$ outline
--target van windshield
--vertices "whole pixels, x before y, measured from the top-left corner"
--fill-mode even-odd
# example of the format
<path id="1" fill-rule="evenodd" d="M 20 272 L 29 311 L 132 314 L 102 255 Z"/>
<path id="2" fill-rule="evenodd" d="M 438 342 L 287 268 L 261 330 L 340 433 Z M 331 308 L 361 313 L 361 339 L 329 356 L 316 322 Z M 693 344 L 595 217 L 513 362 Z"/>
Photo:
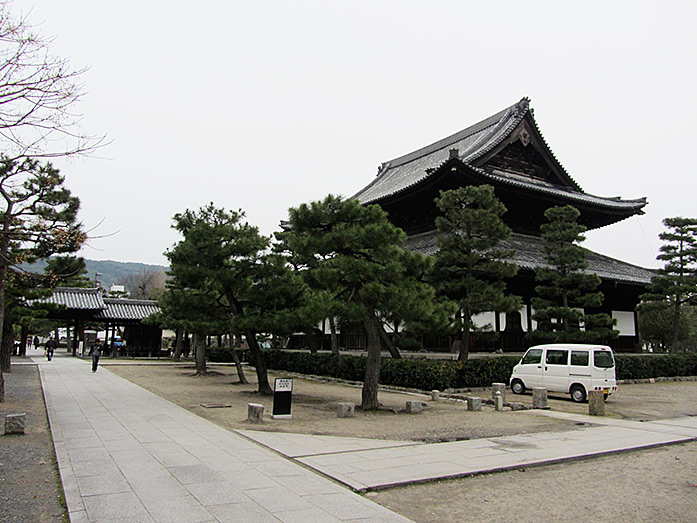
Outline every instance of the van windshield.
<path id="1" fill-rule="evenodd" d="M 521 361 L 521 364 L 538 364 L 541 362 L 542 350 L 540 349 L 530 349 L 525 355 Z"/>
<path id="2" fill-rule="evenodd" d="M 594 351 L 594 366 L 602 368 L 610 368 L 614 366 L 614 361 L 611 352 L 607 351 Z"/>

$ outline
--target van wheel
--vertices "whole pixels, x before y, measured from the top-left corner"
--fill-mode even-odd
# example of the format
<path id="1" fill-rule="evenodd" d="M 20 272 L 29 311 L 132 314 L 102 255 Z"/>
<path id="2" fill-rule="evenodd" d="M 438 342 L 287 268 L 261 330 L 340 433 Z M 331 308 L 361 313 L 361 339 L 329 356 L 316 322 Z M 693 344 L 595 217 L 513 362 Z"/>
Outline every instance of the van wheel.
<path id="1" fill-rule="evenodd" d="M 511 382 L 511 389 L 514 394 L 522 394 L 524 393 L 526 389 L 523 382 L 520 379 L 516 379 Z"/>
<path id="2" fill-rule="evenodd" d="M 580 403 L 586 401 L 586 393 L 585 388 L 581 385 L 576 384 L 571 387 L 570 392 L 571 399 L 575 402 Z"/>

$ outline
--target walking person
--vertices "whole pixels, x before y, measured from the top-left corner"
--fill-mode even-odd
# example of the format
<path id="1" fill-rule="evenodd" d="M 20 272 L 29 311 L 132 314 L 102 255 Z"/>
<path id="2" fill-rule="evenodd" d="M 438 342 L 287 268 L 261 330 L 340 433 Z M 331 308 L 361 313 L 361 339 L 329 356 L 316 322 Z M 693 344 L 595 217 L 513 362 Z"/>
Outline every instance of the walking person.
<path id="1" fill-rule="evenodd" d="M 92 372 L 96 372 L 97 370 L 99 359 L 101 355 L 102 346 L 98 338 L 91 347 L 89 354 L 92 358 Z"/>
<path id="2" fill-rule="evenodd" d="M 54 352 L 57 347 L 57 343 L 53 337 L 54 336 L 51 336 L 45 345 L 45 356 L 47 357 L 48 361 L 51 361 L 54 354 Z"/>
<path id="3" fill-rule="evenodd" d="M 39 337 L 38 336 L 34 336 L 33 341 L 34 349 L 37 350 L 39 349 L 40 341 Z M 30 346 L 31 344 L 31 337 L 30 339 Z"/>

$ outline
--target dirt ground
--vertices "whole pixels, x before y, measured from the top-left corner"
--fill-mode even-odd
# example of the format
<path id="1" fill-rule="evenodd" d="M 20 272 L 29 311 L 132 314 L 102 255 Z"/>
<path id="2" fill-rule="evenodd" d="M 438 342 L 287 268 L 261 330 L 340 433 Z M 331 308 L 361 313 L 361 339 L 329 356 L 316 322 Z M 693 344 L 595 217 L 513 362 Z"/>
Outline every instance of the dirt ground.
<path id="1" fill-rule="evenodd" d="M 684 444 L 507 472 L 396 488 L 366 494 L 369 498 L 417 522 L 508 521 L 572 521 L 597 519 L 622 521 L 694 521 L 697 513 L 697 441 Z M 336 418 L 336 403 L 340 401 L 360 402 L 360 388 L 298 378 L 294 379 L 292 420 L 271 420 L 268 415 L 272 408 L 272 400 L 255 394 L 255 385 L 240 385 L 233 367 L 210 365 L 211 375 L 194 377 L 191 364 L 159 365 L 108 365 L 108 369 L 224 427 L 248 429 L 246 405 L 251 402 L 264 404 L 267 415 L 264 423 L 253 428 L 264 430 L 377 438 L 440 441 L 545 431 L 573 430 L 578 427 L 573 423 L 522 412 L 495 412 L 488 406 L 481 412 L 467 412 L 461 402 L 444 401 L 433 402 L 427 397 L 380 391 L 379 398 L 387 410 L 376 413 L 357 412 L 353 419 Z M 623 385 L 606 403 L 606 415 L 617 418 L 643 420 L 697 415 L 697 381 Z M 587 413 L 588 404 L 575 404 L 567 397 L 554 395 L 548 400 L 553 410 Z M 420 416 L 400 413 L 406 401 L 421 398 L 428 406 Z M 531 404 L 531 395 L 514 396 L 508 391 L 507 400 Z M 487 399 L 492 392 L 487 389 L 474 389 L 469 394 Z M 231 406 L 222 408 L 204 408 L 200 403 L 219 403 Z M 247 377 L 252 381 L 255 375 L 250 372 Z"/>
<path id="2" fill-rule="evenodd" d="M 0 520 L 4 523 L 57 523 L 68 520 L 59 485 L 59 479 L 40 381 L 36 365 L 13 365 L 11 373 L 4 374 L 6 395 L 6 401 L 0 404 Z M 25 435 L 4 435 L 4 426 L 5 414 L 26 413 Z"/>

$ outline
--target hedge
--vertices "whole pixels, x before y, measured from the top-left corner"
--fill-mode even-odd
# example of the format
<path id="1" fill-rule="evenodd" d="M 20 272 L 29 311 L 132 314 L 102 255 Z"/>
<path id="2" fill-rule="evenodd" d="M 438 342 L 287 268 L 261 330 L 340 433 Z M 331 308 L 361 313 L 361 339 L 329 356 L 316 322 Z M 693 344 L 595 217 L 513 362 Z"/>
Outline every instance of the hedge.
<path id="1" fill-rule="evenodd" d="M 664 377 L 693 376 L 697 376 L 697 353 L 678 353 L 676 354 L 623 355 L 616 355 L 616 376 L 618 380 L 635 379 L 642 379 Z"/>
<path id="2" fill-rule="evenodd" d="M 382 358 L 380 384 L 425 390 L 444 390 L 450 388 L 486 387 L 494 383 L 508 383 L 513 367 L 520 361 L 518 356 L 500 356 L 496 357 L 471 359 L 465 362 L 418 359 L 400 359 Z M 268 369 L 331 377 L 352 381 L 362 381 L 365 373 L 365 357 L 346 355 L 335 356 L 327 353 L 313 354 L 306 352 L 293 352 L 281 350 L 263 350 Z M 616 355 L 617 368 L 616 374 L 618 380 L 684 376 L 697 376 L 697 353 L 684 353 L 669 355 Z"/>

